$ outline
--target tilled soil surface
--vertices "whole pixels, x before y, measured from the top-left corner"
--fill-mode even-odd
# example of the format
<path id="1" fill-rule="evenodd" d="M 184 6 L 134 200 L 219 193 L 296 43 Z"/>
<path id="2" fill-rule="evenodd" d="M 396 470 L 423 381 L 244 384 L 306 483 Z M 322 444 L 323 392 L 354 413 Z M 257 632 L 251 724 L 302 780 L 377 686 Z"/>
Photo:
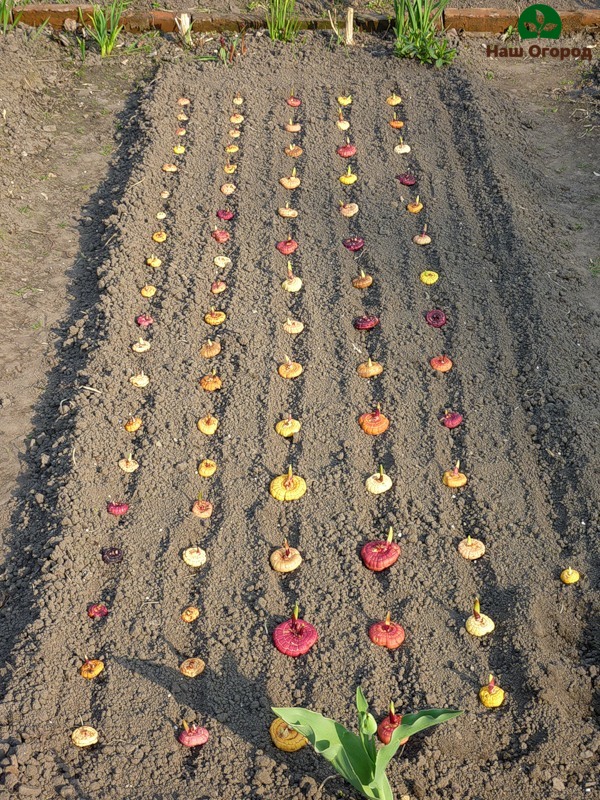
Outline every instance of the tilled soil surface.
<path id="1" fill-rule="evenodd" d="M 15 511 L 7 601 L 1 613 L 5 655 L 0 733 L 17 764 L 5 784 L 23 796 L 107 798 L 333 798 L 348 790 L 332 771 L 309 747 L 291 756 L 273 749 L 268 732 L 272 706 L 305 705 L 353 726 L 352 697 L 359 682 L 379 718 L 392 698 L 402 712 L 429 706 L 464 709 L 463 716 L 411 741 L 389 768 L 394 792 L 424 798 L 581 798 L 594 785 L 599 739 L 593 720 L 593 690 L 598 678 L 597 557 L 598 490 L 597 311 L 593 278 L 553 231 L 557 218 L 536 206 L 531 195 L 548 189 L 515 109 L 456 66 L 442 73 L 382 59 L 382 50 L 331 51 L 316 37 L 292 51 L 258 41 L 243 65 L 226 73 L 215 65 L 162 65 L 130 122 L 116 170 L 124 187 L 106 224 L 113 234 L 98 269 L 100 298 L 67 342 L 61 368 L 79 388 L 36 452 L 44 464 L 43 502 L 26 502 Z M 321 637 L 309 656 L 290 660 L 273 649 L 271 632 L 296 602 Z M 399 563 L 380 576 L 366 571 L 357 555 L 363 542 L 381 535 L 393 524 L 403 549 Z M 334 152 L 344 139 L 335 126 L 337 93 L 351 89 L 350 134 L 359 151 L 351 163 L 360 180 L 348 189 L 337 181 L 347 164 Z M 226 200 L 219 191 L 235 91 L 245 96 L 234 195 Z M 371 645 L 366 631 L 388 611 L 407 629 L 406 643 L 393 653 Z M 309 487 L 300 501 L 283 505 L 268 495 L 269 482 L 291 464 Z M 301 569 L 283 578 L 269 569 L 268 556 L 286 535 L 305 557 Z M 281 128 L 291 114 L 284 101 L 292 85 L 304 103 L 295 116 L 304 126 L 294 140 L 305 152 L 295 163 L 282 152 L 291 137 Z M 287 261 L 273 246 L 290 234 L 300 243 L 291 261 L 305 284 L 296 296 L 281 290 Z M 198 352 L 211 331 L 202 318 L 213 304 L 228 314 L 217 334 L 223 352 L 209 364 Z M 181 719 L 206 724 L 212 739 L 197 753 L 175 741 Z M 386 95 L 399 90 L 409 155 L 397 155 Z M 480 641 L 463 629 L 476 594 L 497 627 Z M 508 699 L 498 711 L 483 710 L 476 695 L 490 671 L 497 675 Z M 392 421 L 385 435 L 366 437 L 356 419 L 378 402 Z M 191 98 L 184 156 L 173 156 L 178 96 Z M 468 533 L 486 541 L 486 557 L 473 564 L 459 558 L 456 544 Z M 100 744 L 85 752 L 72 747 L 69 733 L 82 722 L 100 730 Z M 224 204 L 235 210 L 230 242 L 219 246 L 209 235 Z M 151 350 L 140 356 L 132 352 L 140 312 L 152 313 Z M 393 480 L 393 489 L 377 498 L 363 484 L 380 463 Z M 470 483 L 457 492 L 443 486 L 440 476 L 459 459 Z M 289 412 L 303 424 L 293 443 L 277 436 L 273 425 Z M 194 543 L 205 547 L 209 560 L 197 571 L 183 564 L 181 552 Z M 88 683 L 77 672 L 85 657 L 105 659 L 105 673 Z M 355 370 L 369 354 L 385 365 L 383 375 L 367 382 Z M 199 521 L 190 511 L 199 490 L 216 506 L 210 521 Z M 301 377 L 287 382 L 276 373 L 286 354 L 305 366 Z M 194 680 L 178 673 L 181 660 L 201 656 L 207 670 Z M 356 331 L 351 322 L 362 313 L 377 313 L 382 324 L 369 334 Z M 450 406 L 464 414 L 464 425 L 450 433 L 437 419 Z M 441 352 L 451 355 L 455 368 L 445 376 L 430 369 L 428 360 Z M 224 383 L 219 393 L 207 394 L 198 383 L 214 366 Z M 198 432 L 195 422 L 210 411 L 221 421 L 213 438 Z M 427 326 L 423 315 L 433 307 L 445 310 L 449 322 L 439 331 Z M 104 565 L 99 549 L 113 545 L 125 551 L 121 565 Z M 288 314 L 305 322 L 305 331 L 293 340 L 281 328 Z M 565 587 L 557 577 L 568 563 L 582 572 L 579 585 Z M 303 183 L 291 193 L 277 183 L 295 164 Z M 409 167 L 419 176 L 416 190 L 403 189 L 393 177 Z M 350 282 L 361 268 L 375 276 L 372 288 L 360 293 Z M 107 499 L 128 501 L 130 511 L 119 520 L 106 514 Z M 217 460 L 216 476 L 202 480 L 195 471 L 203 456 Z M 365 250 L 353 256 L 340 243 L 349 234 L 365 237 Z M 99 622 L 85 616 L 90 602 L 105 602 L 110 614 Z M 341 199 L 357 201 L 361 212 L 348 221 L 337 210 Z M 178 615 L 191 602 L 200 608 L 200 619 L 187 626 Z M 116 462 L 131 451 L 141 467 L 129 476 Z M 421 249 L 410 241 L 426 221 L 432 244 Z M 403 208 L 418 192 L 426 207 L 416 219 Z M 291 223 L 275 213 L 288 200 L 300 213 Z M 422 269 L 437 270 L 441 279 L 429 288 L 418 280 Z M 131 412 L 145 423 L 135 436 L 122 427 Z M 141 368 L 151 379 L 145 390 L 128 383 Z M 208 290 L 218 274 L 229 288 L 216 298 Z M 154 300 L 144 300 L 138 290 L 148 281 L 158 287 Z M 144 266 L 152 250 L 163 260 L 157 271 Z M 223 271 L 212 264 L 218 253 L 233 259 Z M 163 245 L 150 238 L 162 226 L 169 236 Z M 169 176 L 160 167 L 173 160 L 180 170 Z"/>

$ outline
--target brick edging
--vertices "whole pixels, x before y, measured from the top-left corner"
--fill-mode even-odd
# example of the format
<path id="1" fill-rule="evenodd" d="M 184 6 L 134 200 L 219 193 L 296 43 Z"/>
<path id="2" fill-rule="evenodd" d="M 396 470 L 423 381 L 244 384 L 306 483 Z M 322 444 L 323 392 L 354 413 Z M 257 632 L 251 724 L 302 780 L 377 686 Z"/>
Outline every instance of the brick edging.
<path id="1" fill-rule="evenodd" d="M 518 13 L 507 9 L 481 8 L 449 8 L 444 11 L 444 27 L 475 33 L 501 34 L 511 25 L 517 27 Z M 80 10 L 84 17 L 91 15 L 92 5 L 33 4 L 24 6 L 16 6 L 13 11 L 13 20 L 20 14 L 20 21 L 35 28 L 47 21 L 52 28 L 59 29 L 64 27 L 65 20 L 79 20 Z M 193 31 L 202 32 L 214 31 L 219 32 L 266 28 L 266 18 L 259 14 L 204 14 L 191 12 Z M 128 33 L 140 33 L 150 30 L 159 30 L 165 33 L 172 33 L 176 31 L 175 17 L 182 12 L 162 11 L 129 11 L 122 16 L 121 22 Z M 600 30 L 600 10 L 576 10 L 560 12 L 564 33 L 571 33 L 587 28 Z M 371 32 L 384 32 L 393 25 L 393 17 L 369 13 L 357 12 L 354 17 L 355 25 L 361 30 Z M 300 21 L 300 29 L 330 29 L 330 24 L 327 19 L 302 17 Z"/>

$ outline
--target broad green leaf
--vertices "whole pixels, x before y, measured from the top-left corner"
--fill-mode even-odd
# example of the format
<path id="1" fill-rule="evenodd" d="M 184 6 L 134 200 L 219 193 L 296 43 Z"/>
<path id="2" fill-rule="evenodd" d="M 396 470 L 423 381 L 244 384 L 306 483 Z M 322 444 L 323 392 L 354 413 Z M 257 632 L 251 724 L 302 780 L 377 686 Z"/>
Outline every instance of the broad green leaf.
<path id="1" fill-rule="evenodd" d="M 356 690 L 356 706 L 359 713 L 367 713 L 369 709 L 368 704 L 361 687 L 359 685 Z"/>
<path id="2" fill-rule="evenodd" d="M 341 775 L 355 788 L 360 791 L 373 780 L 374 765 L 364 751 L 360 738 L 339 723 L 316 712 L 300 708 L 275 708 L 271 710 L 294 729 L 305 735 L 317 752 L 324 756 Z"/>
<path id="3" fill-rule="evenodd" d="M 419 712 L 403 716 L 401 724 L 393 733 L 390 742 L 378 750 L 376 765 L 376 779 L 384 775 L 390 761 L 398 750 L 401 740 L 429 727 L 443 723 L 464 712 L 460 711 L 441 709 L 426 709 Z"/>
<path id="4" fill-rule="evenodd" d="M 358 686 L 356 693 L 356 703 L 358 715 L 358 721 L 360 741 L 365 752 L 371 763 L 371 772 L 373 774 L 377 751 L 374 738 L 374 734 L 377 729 L 377 724 L 374 718 L 368 711 L 368 704 L 360 686 Z"/>

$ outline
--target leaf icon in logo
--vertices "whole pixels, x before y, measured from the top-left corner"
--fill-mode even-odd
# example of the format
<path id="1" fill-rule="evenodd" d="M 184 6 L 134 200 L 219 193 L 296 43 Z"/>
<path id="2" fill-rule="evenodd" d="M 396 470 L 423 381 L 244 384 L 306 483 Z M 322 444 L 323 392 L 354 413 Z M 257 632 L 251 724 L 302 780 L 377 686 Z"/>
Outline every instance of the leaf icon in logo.
<path id="1" fill-rule="evenodd" d="M 559 15 L 555 9 L 545 4 L 538 3 L 526 7 L 519 17 L 518 24 L 518 29 L 521 39 L 544 38 L 559 39 L 562 28 L 562 23 Z"/>

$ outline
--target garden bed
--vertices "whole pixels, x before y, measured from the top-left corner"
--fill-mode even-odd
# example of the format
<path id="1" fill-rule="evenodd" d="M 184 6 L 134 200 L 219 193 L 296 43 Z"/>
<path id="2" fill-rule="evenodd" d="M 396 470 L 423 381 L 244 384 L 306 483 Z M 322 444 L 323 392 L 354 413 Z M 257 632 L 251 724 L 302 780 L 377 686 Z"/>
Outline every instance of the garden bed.
<path id="1" fill-rule="evenodd" d="M 15 510 L 10 602 L 12 651 L 0 721 L 1 738 L 24 737 L 21 782 L 42 797 L 175 798 L 333 798 L 347 789 L 338 779 L 321 786 L 332 770 L 308 748 L 288 756 L 274 749 L 268 734 L 272 706 L 304 705 L 350 723 L 353 691 L 359 682 L 379 718 L 392 698 L 401 712 L 429 706 L 463 708 L 463 716 L 411 741 L 389 770 L 396 796 L 538 800 L 549 793 L 574 800 L 593 785 L 599 739 L 592 723 L 593 684 L 597 677 L 594 557 L 597 553 L 598 493 L 592 457 L 598 449 L 596 373 L 598 313 L 581 299 L 566 307 L 574 283 L 592 280 L 554 231 L 557 218 L 531 195 L 544 189 L 526 126 L 507 99 L 486 91 L 463 64 L 438 73 L 389 58 L 382 44 L 342 51 L 315 37 L 292 49 L 256 39 L 248 56 L 230 71 L 215 64 L 163 63 L 129 119 L 103 204 L 109 208 L 104 246 L 94 257 L 100 297 L 65 339 L 60 369 L 72 369 L 73 394 L 35 454 L 44 464 L 42 509 Z M 245 97 L 230 242 L 220 247 L 211 237 L 222 198 L 224 149 L 235 92 Z M 297 600 L 321 637 L 308 657 L 290 660 L 273 649 L 271 633 Z M 277 181 L 289 171 L 286 98 L 292 88 L 302 99 L 298 190 L 291 194 L 300 216 L 290 225 L 275 213 L 290 198 Z M 210 368 L 198 353 L 209 332 L 202 318 L 213 304 L 226 311 L 217 366 L 224 385 L 215 399 L 197 385 Z M 352 164 L 360 179 L 350 191 L 341 187 L 336 95 L 352 92 L 351 135 L 359 150 Z M 358 556 L 361 545 L 393 525 L 403 550 L 399 563 L 380 576 L 366 571 Z M 367 628 L 389 610 L 406 627 L 406 643 L 393 654 L 370 644 Z M 306 497 L 288 506 L 269 496 L 269 483 L 291 463 L 307 483 Z M 305 557 L 301 569 L 283 578 L 269 569 L 268 556 L 286 535 Z M 178 96 L 191 98 L 186 149 L 173 176 L 161 170 L 173 157 Z M 305 284 L 297 296 L 281 291 L 287 261 L 274 247 L 291 232 L 300 245 L 292 263 Z M 463 628 L 476 593 L 497 627 L 485 641 L 471 639 Z M 212 738 L 200 752 L 185 751 L 175 740 L 182 718 L 206 724 Z M 402 94 L 408 156 L 397 155 L 386 98 L 393 89 Z M 476 694 L 490 671 L 498 675 L 508 700 L 498 712 L 482 708 Z M 356 419 L 378 402 L 392 422 L 385 435 L 367 438 Z M 462 561 L 455 548 L 467 533 L 485 540 L 488 553 L 477 563 Z M 394 178 L 410 166 L 425 208 L 417 220 L 404 209 L 414 195 Z M 75 750 L 68 737 L 83 722 L 100 730 L 100 743 L 91 751 Z M 364 480 L 381 463 L 394 482 L 392 490 L 377 498 L 366 493 Z M 148 354 L 131 352 L 142 310 L 155 317 Z M 459 492 L 445 488 L 440 477 L 459 457 L 470 482 Z M 301 434 L 291 443 L 274 433 L 274 424 L 289 412 L 302 421 Z M 229 290 L 213 299 L 214 257 L 223 251 L 233 260 L 222 272 Z M 194 543 L 207 550 L 207 564 L 196 573 L 182 562 L 181 552 Z M 107 668 L 97 681 L 84 681 L 77 671 L 85 657 L 104 659 Z M 211 519 L 201 523 L 190 511 L 199 489 L 216 505 Z M 381 377 L 365 382 L 355 369 L 370 354 L 386 366 Z M 276 371 L 287 353 L 305 368 L 296 381 L 284 381 Z M 180 661 L 198 654 L 207 667 L 195 680 L 178 673 Z M 448 406 L 464 413 L 464 425 L 449 433 L 437 419 Z M 351 321 L 365 312 L 378 314 L 382 323 L 368 335 L 355 330 Z M 217 435 L 204 438 L 195 425 L 209 409 L 221 420 Z M 432 371 L 427 361 L 442 351 L 451 355 L 456 367 L 445 376 Z M 449 323 L 440 331 L 425 324 L 425 311 L 444 308 Z M 563 587 L 557 576 L 570 563 L 584 576 L 577 586 Z M 122 546 L 125 560 L 116 567 L 102 563 L 100 549 Z M 293 342 L 281 326 L 290 312 L 307 327 Z M 361 294 L 350 282 L 361 268 L 375 276 L 374 286 Z M 167 243 L 153 244 L 157 210 L 165 207 Z M 217 475 L 203 482 L 196 469 L 203 456 L 217 460 Z M 341 198 L 356 199 L 360 213 L 348 221 L 336 209 Z M 349 234 L 365 237 L 365 249 L 353 256 L 340 243 Z M 87 604 L 102 601 L 110 607 L 104 621 L 87 619 Z M 108 498 L 131 505 L 121 521 L 106 514 Z M 128 477 L 116 465 L 131 450 L 141 467 Z M 432 244 L 421 249 L 411 243 L 424 217 Z M 181 610 L 193 602 L 201 616 L 191 627 L 180 620 Z M 145 421 L 135 438 L 122 427 L 132 412 Z M 142 391 L 128 382 L 141 366 L 151 381 Z M 148 281 L 158 288 L 153 301 L 143 300 L 138 290 Z M 426 268 L 441 275 L 431 288 L 418 281 Z M 154 249 L 164 262 L 155 272 L 144 263 Z"/>

